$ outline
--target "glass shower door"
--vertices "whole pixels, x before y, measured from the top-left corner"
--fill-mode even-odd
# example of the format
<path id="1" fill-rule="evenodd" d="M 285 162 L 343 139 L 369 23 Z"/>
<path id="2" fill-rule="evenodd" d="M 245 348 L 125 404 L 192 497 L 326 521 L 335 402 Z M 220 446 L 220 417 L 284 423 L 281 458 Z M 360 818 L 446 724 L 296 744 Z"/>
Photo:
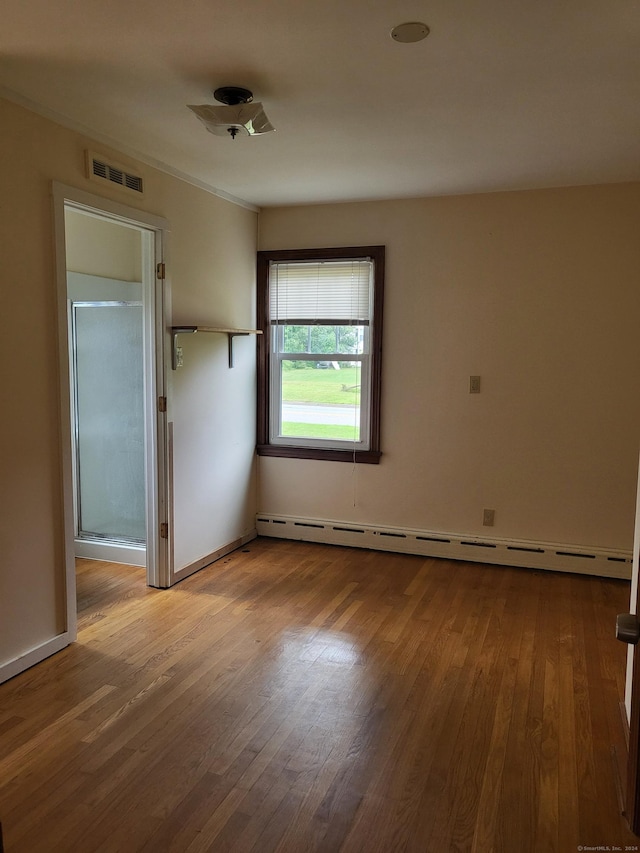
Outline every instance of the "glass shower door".
<path id="1" fill-rule="evenodd" d="M 146 540 L 143 332 L 143 308 L 139 302 L 74 302 L 72 306 L 73 334 L 76 460 L 76 498 L 77 534 L 79 538 L 125 543 L 144 544 Z"/>

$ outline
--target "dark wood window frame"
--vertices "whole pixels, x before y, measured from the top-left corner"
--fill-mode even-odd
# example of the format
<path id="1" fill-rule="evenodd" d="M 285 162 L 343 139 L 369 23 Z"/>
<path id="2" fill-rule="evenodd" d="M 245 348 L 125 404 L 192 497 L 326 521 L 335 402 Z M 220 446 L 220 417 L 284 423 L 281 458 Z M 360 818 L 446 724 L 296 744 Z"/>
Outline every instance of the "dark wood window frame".
<path id="1" fill-rule="evenodd" d="M 257 325 L 264 333 L 258 336 L 258 346 L 257 455 L 377 464 L 381 458 L 380 437 L 381 381 L 383 308 L 385 261 L 385 246 L 364 246 L 266 251 L 259 251 L 257 257 Z M 269 443 L 270 356 L 269 313 L 269 262 L 306 261 L 360 258 L 369 257 L 374 261 L 374 303 L 371 348 L 370 446 L 368 450 L 328 449 Z"/>

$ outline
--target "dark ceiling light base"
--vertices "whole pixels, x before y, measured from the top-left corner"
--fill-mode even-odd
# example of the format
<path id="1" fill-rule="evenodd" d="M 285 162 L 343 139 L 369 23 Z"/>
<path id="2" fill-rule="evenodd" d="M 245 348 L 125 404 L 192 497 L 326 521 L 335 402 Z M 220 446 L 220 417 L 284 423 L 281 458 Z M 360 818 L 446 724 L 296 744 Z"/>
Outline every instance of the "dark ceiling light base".
<path id="1" fill-rule="evenodd" d="M 250 103 L 253 99 L 253 93 L 249 90 L 241 87 L 229 86 L 224 86 L 216 89 L 213 93 L 216 100 L 228 106 L 234 106 L 239 104 Z"/>

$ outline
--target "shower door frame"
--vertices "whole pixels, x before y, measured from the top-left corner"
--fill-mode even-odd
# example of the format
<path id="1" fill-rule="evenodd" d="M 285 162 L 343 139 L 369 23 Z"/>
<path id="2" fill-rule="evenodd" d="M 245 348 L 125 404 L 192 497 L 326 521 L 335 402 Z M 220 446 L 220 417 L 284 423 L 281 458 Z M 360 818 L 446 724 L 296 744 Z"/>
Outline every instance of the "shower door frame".
<path id="1" fill-rule="evenodd" d="M 82 471 L 80 442 L 82 429 L 79 419 L 79 366 L 77 346 L 78 322 L 78 309 L 87 308 L 123 308 L 128 307 L 141 308 L 140 330 L 143 324 L 145 307 L 143 302 L 138 300 L 102 300 L 73 299 L 69 301 L 69 321 L 70 343 L 69 349 L 71 386 L 73 463 L 74 469 L 74 524 L 77 554 L 118 562 L 124 562 L 139 566 L 146 566 L 146 517 L 145 521 L 145 538 L 141 539 L 129 537 L 124 534 L 120 536 L 100 534 L 96 531 L 84 530 L 82 523 Z M 140 366 L 144 372 L 144 342 L 140 348 Z"/>

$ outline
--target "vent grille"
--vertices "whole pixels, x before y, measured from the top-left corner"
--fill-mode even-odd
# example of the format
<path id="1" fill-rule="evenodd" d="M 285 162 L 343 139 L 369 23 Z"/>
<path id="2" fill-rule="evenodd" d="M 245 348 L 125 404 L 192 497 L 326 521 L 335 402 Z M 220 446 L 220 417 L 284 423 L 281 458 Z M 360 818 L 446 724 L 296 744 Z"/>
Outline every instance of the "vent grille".
<path id="1" fill-rule="evenodd" d="M 129 173 L 123 168 L 114 164 L 107 163 L 104 159 L 87 152 L 88 156 L 89 170 L 89 177 L 94 179 L 105 180 L 131 191 L 142 194 L 143 192 L 143 180 L 140 176 Z"/>
<path id="2" fill-rule="evenodd" d="M 128 174 L 125 174 L 125 183 L 128 188 L 137 192 L 142 193 L 143 189 L 143 183 L 141 177 Z"/>
<path id="3" fill-rule="evenodd" d="M 108 169 L 107 165 L 98 161 L 94 159 L 93 162 L 93 173 L 94 175 L 105 179 L 109 179 Z"/>

